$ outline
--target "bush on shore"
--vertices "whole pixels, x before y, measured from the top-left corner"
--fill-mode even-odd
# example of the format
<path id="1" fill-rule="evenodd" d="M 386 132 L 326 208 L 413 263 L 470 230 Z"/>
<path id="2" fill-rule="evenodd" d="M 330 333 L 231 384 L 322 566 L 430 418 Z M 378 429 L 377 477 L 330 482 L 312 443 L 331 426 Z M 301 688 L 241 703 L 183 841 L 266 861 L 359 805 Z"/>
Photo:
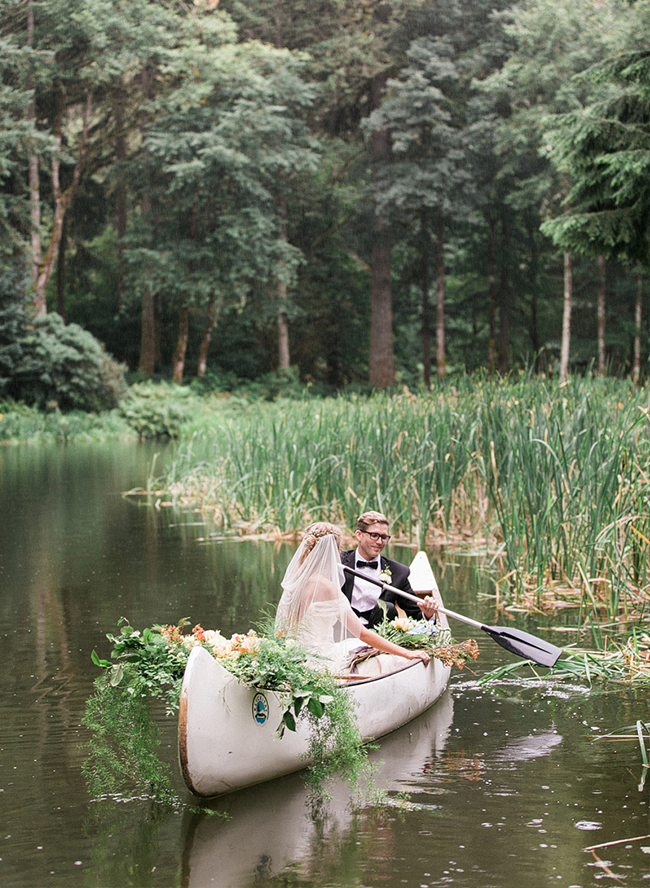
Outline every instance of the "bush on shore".
<path id="1" fill-rule="evenodd" d="M 125 365 L 119 364 L 108 354 L 96 338 L 76 324 L 66 324 L 56 312 L 35 317 L 27 327 L 24 336 L 17 344 L 20 348 L 20 360 L 4 383 L 4 394 L 29 405 L 52 410 L 58 408 L 64 412 L 75 410 L 93 412 L 114 409 L 127 392 Z"/>

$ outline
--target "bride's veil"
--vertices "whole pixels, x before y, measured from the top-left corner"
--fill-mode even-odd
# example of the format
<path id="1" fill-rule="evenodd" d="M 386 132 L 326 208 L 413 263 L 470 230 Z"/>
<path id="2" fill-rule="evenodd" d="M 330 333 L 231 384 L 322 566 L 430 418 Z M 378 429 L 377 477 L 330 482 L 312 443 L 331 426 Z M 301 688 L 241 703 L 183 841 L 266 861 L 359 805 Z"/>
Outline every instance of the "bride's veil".
<path id="1" fill-rule="evenodd" d="M 289 564 L 282 583 L 283 592 L 277 609 L 275 625 L 276 631 L 305 642 L 316 634 L 320 635 L 320 647 L 350 635 L 358 636 L 360 622 L 352 610 L 348 601 L 341 591 L 344 580 L 344 573 L 340 558 L 341 530 L 334 525 L 324 522 L 319 522 L 308 527 L 302 542 Z"/>

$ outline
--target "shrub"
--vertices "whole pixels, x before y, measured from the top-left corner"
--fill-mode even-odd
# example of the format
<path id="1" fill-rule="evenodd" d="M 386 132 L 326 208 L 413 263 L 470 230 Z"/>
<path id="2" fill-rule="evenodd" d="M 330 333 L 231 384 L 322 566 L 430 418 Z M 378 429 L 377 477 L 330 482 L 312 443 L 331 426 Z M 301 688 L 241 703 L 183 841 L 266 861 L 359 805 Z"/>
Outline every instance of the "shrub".
<path id="1" fill-rule="evenodd" d="M 125 368 L 108 355 L 99 341 L 91 334 L 75 324 L 66 325 L 58 314 L 52 313 L 32 319 L 20 344 L 22 352 L 20 363 L 15 369 L 6 387 L 7 394 L 28 404 L 51 409 L 57 407 L 64 411 L 76 410 L 99 411 L 116 407 L 127 391 L 124 375 Z"/>
<path id="2" fill-rule="evenodd" d="M 237 388 L 237 392 L 251 398 L 270 401 L 274 401 L 280 398 L 295 400 L 302 400 L 309 390 L 300 384 L 298 367 L 292 365 L 291 369 L 279 368 L 262 376 L 259 380 L 245 383 Z"/>
<path id="3" fill-rule="evenodd" d="M 120 413 L 141 438 L 175 438 L 179 436 L 182 426 L 190 420 L 197 409 L 198 399 L 189 388 L 170 384 L 139 383 L 131 386 L 128 397 L 120 403 Z"/>

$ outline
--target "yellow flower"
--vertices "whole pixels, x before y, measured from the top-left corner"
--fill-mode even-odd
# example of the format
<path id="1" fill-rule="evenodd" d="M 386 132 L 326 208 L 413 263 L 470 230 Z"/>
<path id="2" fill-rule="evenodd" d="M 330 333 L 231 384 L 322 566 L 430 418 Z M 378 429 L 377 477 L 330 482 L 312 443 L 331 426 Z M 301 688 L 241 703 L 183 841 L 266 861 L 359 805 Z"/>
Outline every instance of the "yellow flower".
<path id="1" fill-rule="evenodd" d="M 392 621 L 392 625 L 403 632 L 407 632 L 411 627 L 411 621 L 409 617 L 398 617 Z"/>

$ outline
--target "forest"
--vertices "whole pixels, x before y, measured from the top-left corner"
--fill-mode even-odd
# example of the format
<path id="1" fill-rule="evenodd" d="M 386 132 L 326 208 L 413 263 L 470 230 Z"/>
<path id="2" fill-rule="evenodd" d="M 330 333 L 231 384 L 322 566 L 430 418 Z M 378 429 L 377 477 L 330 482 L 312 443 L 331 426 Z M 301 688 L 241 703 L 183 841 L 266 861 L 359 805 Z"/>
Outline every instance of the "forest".
<path id="1" fill-rule="evenodd" d="M 648 355 L 647 287 L 650 192 L 650 2 L 611 0 L 166 0 L 0 0 L 0 395 L 40 403 L 44 362 L 67 367 L 75 349 L 103 362 L 103 386 L 160 378 L 180 383 L 195 379 L 222 390 L 278 372 L 323 393 L 416 386 L 477 371 L 504 376 L 522 369 L 564 381 L 573 373 L 646 379 Z"/>

